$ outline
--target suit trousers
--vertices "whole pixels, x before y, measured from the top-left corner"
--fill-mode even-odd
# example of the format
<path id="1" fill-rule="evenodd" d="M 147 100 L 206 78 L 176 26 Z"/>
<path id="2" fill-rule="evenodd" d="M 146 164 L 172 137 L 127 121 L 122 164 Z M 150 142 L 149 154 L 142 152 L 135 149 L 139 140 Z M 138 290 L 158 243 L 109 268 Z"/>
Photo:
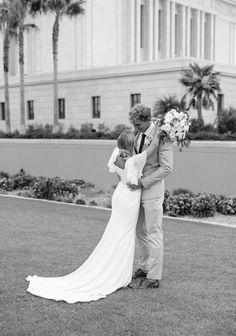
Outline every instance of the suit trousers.
<path id="1" fill-rule="evenodd" d="M 164 190 L 164 181 L 160 181 L 155 185 L 151 187 L 151 190 L 143 190 L 138 220 L 136 228 L 136 235 L 139 253 L 139 266 L 142 270 L 147 271 L 147 279 L 156 279 L 160 280 L 162 276 L 163 258 L 163 237 L 162 222 L 163 212 Z"/>

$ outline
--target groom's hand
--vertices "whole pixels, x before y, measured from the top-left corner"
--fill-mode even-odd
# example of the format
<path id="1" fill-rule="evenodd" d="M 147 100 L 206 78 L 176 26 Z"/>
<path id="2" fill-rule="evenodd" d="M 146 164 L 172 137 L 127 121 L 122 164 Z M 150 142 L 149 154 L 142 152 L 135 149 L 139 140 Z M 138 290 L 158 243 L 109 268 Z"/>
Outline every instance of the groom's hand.
<path id="1" fill-rule="evenodd" d="M 132 191 L 134 191 L 138 189 L 141 189 L 142 187 L 141 179 L 139 179 L 138 182 L 137 186 L 136 184 L 127 183 L 128 188 Z"/>

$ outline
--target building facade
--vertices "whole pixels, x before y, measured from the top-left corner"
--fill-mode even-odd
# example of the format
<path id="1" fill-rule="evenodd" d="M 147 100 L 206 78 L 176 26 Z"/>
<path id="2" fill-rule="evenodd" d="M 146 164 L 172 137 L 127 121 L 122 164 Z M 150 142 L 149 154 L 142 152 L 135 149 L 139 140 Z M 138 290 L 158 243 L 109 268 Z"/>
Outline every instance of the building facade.
<path id="1" fill-rule="evenodd" d="M 85 7 L 85 14 L 71 20 L 64 18 L 61 23 L 59 41 L 59 119 L 66 129 L 71 125 L 78 127 L 85 122 L 92 122 L 95 126 L 102 123 L 111 126 L 122 123 L 128 124 L 128 112 L 131 106 L 140 101 L 153 108 L 155 100 L 174 93 L 180 98 L 186 91 L 179 83 L 180 71 L 191 62 L 202 64 L 215 64 L 215 70 L 220 71 L 222 93 L 219 97 L 218 104 L 229 106 L 236 106 L 236 0 L 87 0 Z M 39 29 L 25 34 L 25 63 L 26 117 L 27 123 L 53 124 L 53 77 L 52 48 L 51 44 L 53 17 L 42 15 L 34 20 Z M 10 104 L 12 129 L 19 128 L 19 105 L 20 99 L 19 84 L 18 49 L 16 42 L 12 39 L 10 51 Z M 5 130 L 3 71 L 1 65 L 0 76 L 0 129 Z M 204 116 L 206 122 L 211 122 L 215 119 L 217 111 L 217 101 L 215 111 L 205 111 Z M 0 47 L 0 60 L 3 51 Z M 193 110 L 192 117 L 196 116 Z M 0 43 L 2 47 L 2 36 Z"/>

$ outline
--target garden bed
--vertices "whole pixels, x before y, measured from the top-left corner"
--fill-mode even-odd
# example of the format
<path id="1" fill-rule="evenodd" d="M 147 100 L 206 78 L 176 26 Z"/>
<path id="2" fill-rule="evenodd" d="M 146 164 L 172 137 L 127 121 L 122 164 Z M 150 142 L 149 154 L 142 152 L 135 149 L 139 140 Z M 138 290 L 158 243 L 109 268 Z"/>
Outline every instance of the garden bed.
<path id="1" fill-rule="evenodd" d="M 19 173 L 11 176 L 4 172 L 0 172 L 0 194 L 13 195 L 21 197 L 41 199 L 67 203 L 73 203 L 78 205 L 99 206 L 97 207 L 111 208 L 111 199 L 115 186 L 111 190 L 107 191 L 97 190 L 92 183 L 77 179 L 71 180 L 67 180 L 57 177 L 52 178 L 38 177 L 33 177 L 21 170 Z M 184 189 L 177 189 L 170 193 L 167 189 L 165 192 L 165 198 L 163 206 L 165 216 L 182 218 L 191 220 L 196 219 L 201 222 L 207 222 L 219 224 L 236 225 L 236 197 L 226 197 L 222 195 L 216 195 L 208 193 L 199 193 L 195 195 L 191 191 Z"/>

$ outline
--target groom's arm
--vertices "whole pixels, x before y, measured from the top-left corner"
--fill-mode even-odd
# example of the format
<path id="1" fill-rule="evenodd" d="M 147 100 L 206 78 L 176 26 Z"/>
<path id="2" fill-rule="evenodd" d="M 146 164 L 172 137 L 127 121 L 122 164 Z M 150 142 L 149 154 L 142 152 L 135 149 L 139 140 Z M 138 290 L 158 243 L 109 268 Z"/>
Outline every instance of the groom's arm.
<path id="1" fill-rule="evenodd" d="M 159 146 L 159 165 L 157 169 L 153 172 L 146 176 L 141 179 L 141 183 L 144 188 L 147 189 L 152 185 L 166 177 L 172 170 L 173 166 L 173 150 L 172 143 L 170 142 L 165 141 L 164 143 L 162 142 Z"/>

